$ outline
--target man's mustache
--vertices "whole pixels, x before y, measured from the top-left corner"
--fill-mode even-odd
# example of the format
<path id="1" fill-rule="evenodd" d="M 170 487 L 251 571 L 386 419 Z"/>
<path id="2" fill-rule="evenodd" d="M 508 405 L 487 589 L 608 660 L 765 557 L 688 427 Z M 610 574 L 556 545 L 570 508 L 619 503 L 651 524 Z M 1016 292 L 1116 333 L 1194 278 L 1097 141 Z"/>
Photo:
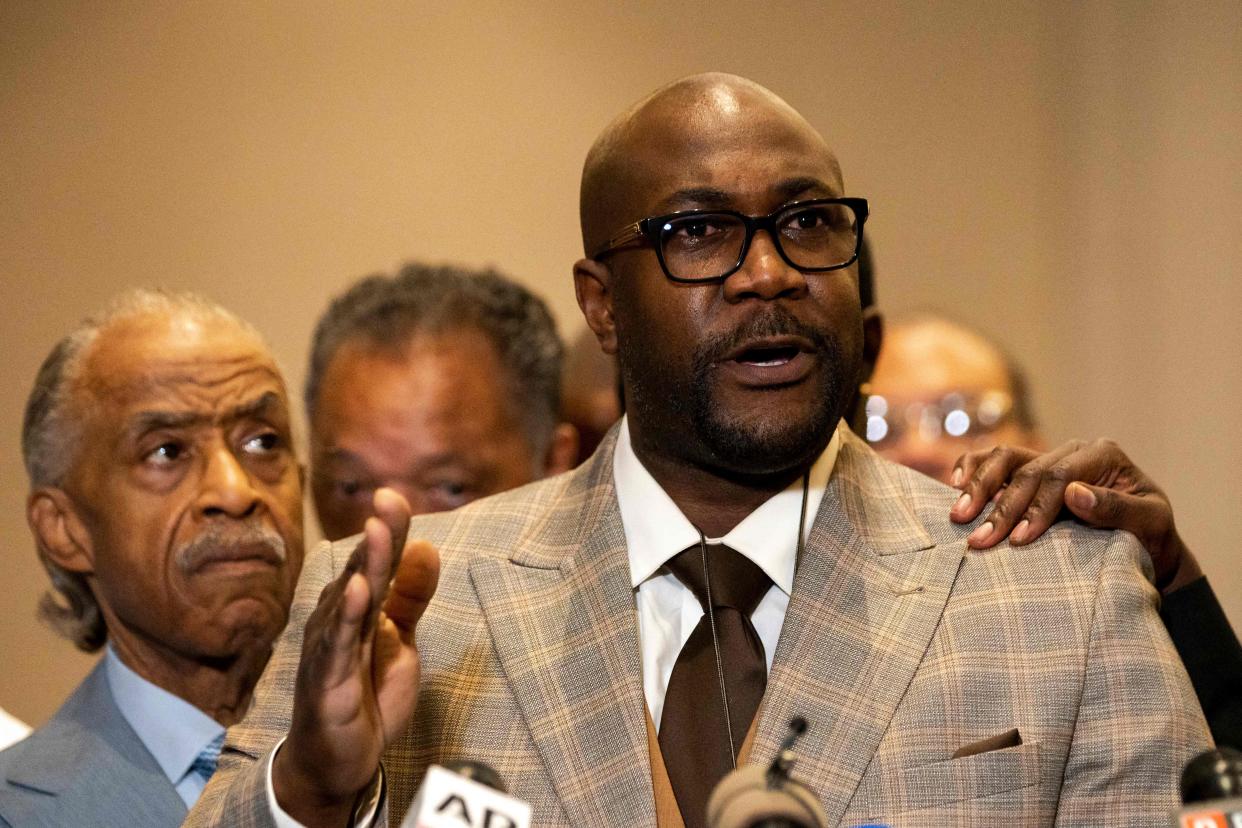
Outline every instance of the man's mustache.
<path id="1" fill-rule="evenodd" d="M 774 305 L 748 319 L 733 330 L 707 338 L 696 352 L 696 363 L 702 367 L 722 361 L 747 342 L 765 337 L 782 336 L 797 336 L 811 342 L 816 350 L 821 352 L 833 350 L 833 344 L 824 331 L 801 321 L 788 310 L 778 305 Z"/>
<path id="2" fill-rule="evenodd" d="M 255 523 L 229 527 L 212 525 L 199 535 L 178 547 L 174 553 L 177 564 L 183 571 L 191 572 L 211 563 L 258 559 L 278 566 L 284 562 L 287 556 L 285 540 L 270 527 Z"/>

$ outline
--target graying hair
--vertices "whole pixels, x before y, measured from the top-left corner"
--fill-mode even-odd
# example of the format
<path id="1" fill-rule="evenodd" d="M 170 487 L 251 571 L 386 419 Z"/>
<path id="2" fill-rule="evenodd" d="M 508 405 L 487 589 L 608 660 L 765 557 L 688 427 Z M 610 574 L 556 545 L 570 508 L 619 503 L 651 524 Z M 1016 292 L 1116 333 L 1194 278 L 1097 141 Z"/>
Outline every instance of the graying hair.
<path id="1" fill-rule="evenodd" d="M 547 306 L 538 296 L 495 271 L 408 263 L 395 276 L 375 275 L 364 278 L 335 299 L 317 323 L 313 336 L 304 396 L 308 417 L 313 422 L 324 374 L 341 346 L 356 341 L 399 353 L 416 334 L 439 335 L 465 330 L 477 331 L 486 337 L 499 357 L 514 413 L 522 420 L 529 442 L 539 457 L 547 448 L 557 421 L 563 348 Z"/>
<path id="2" fill-rule="evenodd" d="M 79 450 L 84 412 L 74 398 L 90 348 L 104 330 L 120 321 L 148 315 L 179 315 L 226 320 L 263 341 L 254 327 L 223 307 L 192 293 L 174 293 L 156 289 L 134 289 L 115 298 L 98 314 L 88 318 L 55 344 L 39 369 L 24 411 L 22 438 L 23 460 L 32 489 L 42 487 L 61 488 Z M 85 576 L 60 567 L 47 554 L 41 543 L 36 542 L 38 555 L 51 580 L 53 589 L 41 596 L 39 616 L 83 651 L 93 652 L 101 648 L 107 639 L 107 627 Z"/>

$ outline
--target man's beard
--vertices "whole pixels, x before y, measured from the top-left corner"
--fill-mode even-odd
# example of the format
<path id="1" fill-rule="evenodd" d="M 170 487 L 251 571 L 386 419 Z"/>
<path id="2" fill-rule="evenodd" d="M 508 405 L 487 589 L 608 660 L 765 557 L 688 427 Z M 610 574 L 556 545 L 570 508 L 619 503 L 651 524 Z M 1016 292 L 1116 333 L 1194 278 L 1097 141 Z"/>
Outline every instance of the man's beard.
<path id="1" fill-rule="evenodd" d="M 699 462 L 735 473 L 765 475 L 802 467 L 813 461 L 827 444 L 857 381 L 861 355 L 847 355 L 836 337 L 802 322 L 786 309 L 775 305 L 734 330 L 701 341 L 693 354 L 688 379 L 656 359 L 645 349 L 622 349 L 620 364 L 635 412 L 647 422 L 692 423 L 694 437 L 668 432 L 665 439 L 679 443 L 679 448 L 671 447 L 672 453 L 682 453 L 699 443 Z M 775 411 L 763 421 L 728 416 L 714 396 L 714 367 L 747 340 L 777 335 L 799 335 L 814 346 L 817 364 L 814 376 L 804 381 L 817 383 L 816 404 L 806 412 Z"/>
<path id="2" fill-rule="evenodd" d="M 857 371 L 850 372 L 840 342 L 823 331 L 803 323 L 781 306 L 772 306 L 771 310 L 756 317 L 732 332 L 703 341 L 694 353 L 689 394 L 689 414 L 700 439 L 719 464 L 732 470 L 753 474 L 765 474 L 787 470 L 811 462 L 831 438 L 831 432 L 844 411 Z M 797 335 L 811 342 L 819 365 L 809 380 L 818 386 L 817 403 L 807 411 L 792 412 L 776 409 L 763 421 L 733 419 L 713 398 L 713 367 L 746 341 L 763 336 Z"/>

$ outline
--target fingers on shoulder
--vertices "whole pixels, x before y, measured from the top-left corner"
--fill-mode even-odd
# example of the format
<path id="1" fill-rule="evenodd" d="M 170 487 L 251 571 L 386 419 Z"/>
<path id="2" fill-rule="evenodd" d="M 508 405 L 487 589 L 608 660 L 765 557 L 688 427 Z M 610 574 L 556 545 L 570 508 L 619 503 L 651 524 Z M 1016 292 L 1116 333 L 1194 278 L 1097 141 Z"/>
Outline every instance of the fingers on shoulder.
<path id="1" fill-rule="evenodd" d="M 998 446 L 992 449 L 973 452 L 959 459 L 959 464 L 966 463 L 962 468 L 965 482 L 961 487 L 965 495 L 957 501 L 951 511 L 952 519 L 962 522 L 973 520 L 993 498 L 1003 491 L 1009 482 L 1014 470 L 1027 462 L 1029 451 L 1010 446 Z"/>
<path id="2" fill-rule="evenodd" d="M 966 488 L 975 498 L 989 499 L 1007 483 L 1011 480 L 1016 471 L 1037 458 L 1038 454 L 1032 450 L 1008 445 L 999 445 L 990 449 L 977 451 L 965 456 L 972 459 L 973 468 L 969 472 Z"/>

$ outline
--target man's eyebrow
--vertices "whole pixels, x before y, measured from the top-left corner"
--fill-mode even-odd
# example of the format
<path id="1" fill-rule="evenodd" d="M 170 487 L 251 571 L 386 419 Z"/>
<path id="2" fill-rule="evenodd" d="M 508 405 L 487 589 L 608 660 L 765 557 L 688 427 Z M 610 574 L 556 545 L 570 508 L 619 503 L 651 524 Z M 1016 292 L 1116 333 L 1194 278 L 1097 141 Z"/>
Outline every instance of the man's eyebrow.
<path id="1" fill-rule="evenodd" d="M 129 431 L 133 434 L 142 434 L 155 430 L 184 428 L 203 424 L 216 419 L 198 411 L 179 412 L 173 411 L 149 410 L 137 413 L 131 420 Z M 260 418 L 280 409 L 280 397 L 275 391 L 268 391 L 253 400 L 243 403 L 224 413 L 220 420 L 226 422 L 244 419 Z"/>
<path id="2" fill-rule="evenodd" d="M 357 454 L 347 449 L 336 447 L 321 450 L 316 456 L 316 462 L 312 464 L 312 474 L 322 474 L 322 466 L 327 463 L 341 463 L 353 465 L 365 465 L 363 459 Z"/>
<path id="3" fill-rule="evenodd" d="M 727 208 L 732 201 L 732 195 L 722 190 L 705 187 L 696 187 L 677 190 L 659 202 L 655 207 L 661 211 L 666 210 L 672 212 L 691 209 Z"/>
<path id="4" fill-rule="evenodd" d="M 692 187 L 675 191 L 656 205 L 656 210 L 672 212 L 695 209 L 729 209 L 734 202 L 734 195 L 719 189 L 707 187 Z M 835 188 L 821 179 L 810 176 L 801 176 L 780 181 L 773 186 L 772 190 L 782 202 L 792 200 L 800 196 L 809 195 L 816 197 L 834 197 L 839 195 Z"/>
<path id="5" fill-rule="evenodd" d="M 836 197 L 840 195 L 835 188 L 822 180 L 814 177 L 807 176 L 788 179 L 778 183 L 774 188 L 775 192 L 784 200 L 790 200 L 805 195 L 812 195 L 816 197 Z"/>
<path id="6" fill-rule="evenodd" d="M 225 419 L 232 420 L 261 418 L 276 413 L 282 413 L 281 396 L 274 391 L 266 391 L 254 400 L 237 406 L 225 415 Z"/>
<path id="7" fill-rule="evenodd" d="M 420 462 L 427 470 L 438 471 L 451 468 L 464 470 L 471 473 L 479 471 L 478 465 L 460 452 L 449 450 L 427 455 L 420 458 Z"/>
<path id="8" fill-rule="evenodd" d="M 200 424 L 210 419 L 199 412 L 179 412 L 152 410 L 140 412 L 132 417 L 128 431 L 132 434 L 139 435 L 152 431 L 164 429 L 178 429 Z"/>

